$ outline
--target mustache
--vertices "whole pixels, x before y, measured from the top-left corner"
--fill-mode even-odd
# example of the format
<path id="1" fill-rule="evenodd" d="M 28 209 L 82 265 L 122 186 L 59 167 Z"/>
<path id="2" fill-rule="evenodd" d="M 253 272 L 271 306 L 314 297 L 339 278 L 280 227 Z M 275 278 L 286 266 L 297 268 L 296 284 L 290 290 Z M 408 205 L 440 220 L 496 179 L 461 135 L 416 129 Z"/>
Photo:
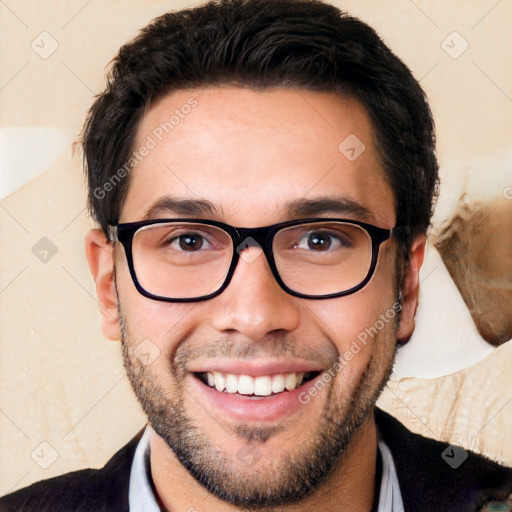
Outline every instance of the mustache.
<path id="1" fill-rule="evenodd" d="M 249 361 L 259 359 L 298 359 L 318 363 L 323 367 L 329 367 L 337 362 L 339 355 L 334 343 L 328 338 L 321 340 L 316 340 L 312 346 L 312 339 L 299 339 L 297 336 L 270 334 L 261 340 L 257 341 L 228 336 L 214 341 L 201 339 L 185 339 L 177 348 L 173 358 L 173 366 L 181 372 L 186 372 L 192 362 L 217 358 Z"/>

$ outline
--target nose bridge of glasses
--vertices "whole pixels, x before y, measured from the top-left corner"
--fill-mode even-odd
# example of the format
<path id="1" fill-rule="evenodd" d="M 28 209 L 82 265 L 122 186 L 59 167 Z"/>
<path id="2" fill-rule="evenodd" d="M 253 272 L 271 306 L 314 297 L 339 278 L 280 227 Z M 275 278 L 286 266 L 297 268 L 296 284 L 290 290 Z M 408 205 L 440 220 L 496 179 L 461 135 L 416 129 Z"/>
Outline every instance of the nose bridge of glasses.
<path id="1" fill-rule="evenodd" d="M 239 244 L 236 245 L 247 243 L 251 246 L 259 246 L 263 249 L 267 245 L 267 241 L 269 237 L 270 231 L 272 227 L 268 227 L 244 228 L 235 228 L 238 235 L 238 240 Z"/>
<path id="2" fill-rule="evenodd" d="M 258 243 L 261 246 L 265 245 L 269 232 L 269 227 L 258 227 L 254 228 L 235 228 L 238 235 L 239 243 L 242 243 L 246 240 L 251 239 Z"/>
<path id="3" fill-rule="evenodd" d="M 263 252 L 270 266 L 272 266 L 271 261 L 272 257 L 269 242 L 271 231 L 271 227 L 258 227 L 256 228 L 236 228 L 237 238 L 235 244 L 235 250 L 240 256 L 242 251 L 251 247 L 259 247 Z"/>

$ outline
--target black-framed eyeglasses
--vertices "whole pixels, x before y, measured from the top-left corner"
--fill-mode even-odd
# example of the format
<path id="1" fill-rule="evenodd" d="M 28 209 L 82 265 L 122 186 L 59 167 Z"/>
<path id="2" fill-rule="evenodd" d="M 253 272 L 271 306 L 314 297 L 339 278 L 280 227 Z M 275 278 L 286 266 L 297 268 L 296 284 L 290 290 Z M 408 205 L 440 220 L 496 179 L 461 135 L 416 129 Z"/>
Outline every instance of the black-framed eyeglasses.
<path id="1" fill-rule="evenodd" d="M 123 244 L 130 273 L 137 290 L 144 296 L 156 300 L 171 302 L 192 302 L 210 299 L 222 293 L 230 283 L 240 258 L 249 263 L 262 254 L 260 250 L 247 250 L 255 246 L 263 251 L 274 277 L 284 291 L 294 296 L 309 299 L 325 299 L 348 295 L 362 289 L 370 280 L 376 268 L 380 244 L 392 237 L 394 229 L 385 229 L 355 220 L 324 218 L 313 218 L 294 220 L 256 228 L 239 228 L 218 221 L 186 218 L 149 220 L 111 225 L 108 234 L 110 241 Z"/>

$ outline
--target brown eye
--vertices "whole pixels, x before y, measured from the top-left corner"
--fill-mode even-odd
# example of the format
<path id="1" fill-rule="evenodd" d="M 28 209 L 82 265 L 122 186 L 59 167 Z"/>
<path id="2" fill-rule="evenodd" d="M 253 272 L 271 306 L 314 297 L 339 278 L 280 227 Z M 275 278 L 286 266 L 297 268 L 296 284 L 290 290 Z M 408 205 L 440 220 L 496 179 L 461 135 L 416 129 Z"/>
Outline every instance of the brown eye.
<path id="1" fill-rule="evenodd" d="M 316 252 L 326 252 L 330 249 L 351 248 L 352 244 L 351 239 L 342 232 L 334 231 L 311 231 L 304 234 L 296 245 L 297 248 L 310 250 Z"/>
<path id="2" fill-rule="evenodd" d="M 199 249 L 203 246 L 203 237 L 199 235 L 193 234 L 185 234 L 178 237 L 179 246 L 182 250 L 187 251 L 195 251 Z"/>
<path id="3" fill-rule="evenodd" d="M 309 248 L 313 250 L 318 251 L 329 249 L 331 245 L 331 241 L 330 236 L 323 233 L 313 233 L 308 236 L 307 244 Z"/>

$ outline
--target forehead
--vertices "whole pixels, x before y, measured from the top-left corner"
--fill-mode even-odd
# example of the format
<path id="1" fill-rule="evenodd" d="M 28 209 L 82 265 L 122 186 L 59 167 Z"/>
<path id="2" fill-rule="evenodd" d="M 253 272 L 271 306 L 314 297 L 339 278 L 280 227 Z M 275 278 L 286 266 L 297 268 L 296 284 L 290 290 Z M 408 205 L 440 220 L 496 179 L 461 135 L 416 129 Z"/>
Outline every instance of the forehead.
<path id="1" fill-rule="evenodd" d="M 156 204 L 171 204 L 165 197 L 207 204 L 207 209 L 197 208 L 193 216 L 214 218 L 240 226 L 263 225 L 282 221 L 308 210 L 299 208 L 301 201 L 305 203 L 331 198 L 354 206 L 353 211 L 347 210 L 347 216 L 364 218 L 384 227 L 393 227 L 395 217 L 393 195 L 377 156 L 373 126 L 364 107 L 355 100 L 334 94 L 282 88 L 261 90 L 225 86 L 214 88 L 181 90 L 165 96 L 149 108 L 139 124 L 133 147 L 133 152 L 138 152 L 137 163 L 131 172 L 129 189 L 121 213 L 120 222 L 136 221 L 148 216 L 179 216 L 180 212 L 154 208 Z M 294 208 L 287 208 L 293 202 Z"/>

